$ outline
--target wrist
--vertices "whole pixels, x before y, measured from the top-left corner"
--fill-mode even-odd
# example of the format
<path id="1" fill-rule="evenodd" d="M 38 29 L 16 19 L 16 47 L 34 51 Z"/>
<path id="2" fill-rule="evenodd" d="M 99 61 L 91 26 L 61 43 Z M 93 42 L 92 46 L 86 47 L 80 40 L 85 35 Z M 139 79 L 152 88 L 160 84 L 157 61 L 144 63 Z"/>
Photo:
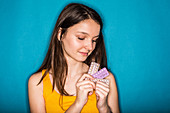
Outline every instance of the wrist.
<path id="1" fill-rule="evenodd" d="M 79 104 L 76 102 L 74 102 L 66 111 L 65 113 L 81 113 L 81 111 L 83 107 Z"/>
<path id="2" fill-rule="evenodd" d="M 100 113 L 110 113 L 110 110 L 108 105 L 105 105 L 105 106 L 98 108 L 99 112 Z"/>
<path id="3" fill-rule="evenodd" d="M 81 111 L 84 106 L 84 105 L 80 103 L 75 101 L 73 104 L 75 106 L 75 110 L 76 109 L 79 111 Z"/>

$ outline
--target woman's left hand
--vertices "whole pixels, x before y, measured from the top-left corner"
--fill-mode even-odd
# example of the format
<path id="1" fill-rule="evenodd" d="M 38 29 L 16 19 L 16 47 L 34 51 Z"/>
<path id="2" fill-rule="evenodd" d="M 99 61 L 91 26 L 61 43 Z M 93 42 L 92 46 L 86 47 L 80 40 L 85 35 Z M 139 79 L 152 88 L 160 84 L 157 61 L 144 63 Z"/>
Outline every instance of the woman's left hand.
<path id="1" fill-rule="evenodd" d="M 96 89 L 95 90 L 97 98 L 97 107 L 100 113 L 100 111 L 108 111 L 109 109 L 107 101 L 107 97 L 110 89 L 109 90 L 109 85 L 106 84 L 100 81 L 97 81 L 96 84 Z"/>

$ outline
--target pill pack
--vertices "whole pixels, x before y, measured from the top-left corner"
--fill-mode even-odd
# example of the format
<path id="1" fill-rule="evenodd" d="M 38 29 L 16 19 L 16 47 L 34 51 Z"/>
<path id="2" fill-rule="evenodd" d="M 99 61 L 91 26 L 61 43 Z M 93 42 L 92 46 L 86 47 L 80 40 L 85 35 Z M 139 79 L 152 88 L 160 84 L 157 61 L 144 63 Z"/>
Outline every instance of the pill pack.
<path id="1" fill-rule="evenodd" d="M 92 81 L 96 83 L 98 81 L 104 82 L 105 84 L 109 85 L 109 80 L 105 79 L 95 79 Z"/>
<path id="2" fill-rule="evenodd" d="M 88 74 L 92 75 L 95 74 L 98 70 L 100 66 L 101 65 L 95 62 L 91 62 L 90 68 L 89 69 Z"/>
<path id="3" fill-rule="evenodd" d="M 92 75 L 93 77 L 98 79 L 102 79 L 108 76 L 109 74 L 106 68 L 102 68 L 102 69 Z"/>
<path id="4" fill-rule="evenodd" d="M 90 68 L 89 69 L 88 74 L 92 75 L 95 79 L 93 80 L 94 82 L 101 81 L 107 84 L 108 86 L 109 84 L 109 80 L 105 79 L 103 79 L 109 75 L 109 73 L 106 68 L 103 68 L 99 70 L 100 64 L 99 64 L 95 62 L 91 62 Z"/>

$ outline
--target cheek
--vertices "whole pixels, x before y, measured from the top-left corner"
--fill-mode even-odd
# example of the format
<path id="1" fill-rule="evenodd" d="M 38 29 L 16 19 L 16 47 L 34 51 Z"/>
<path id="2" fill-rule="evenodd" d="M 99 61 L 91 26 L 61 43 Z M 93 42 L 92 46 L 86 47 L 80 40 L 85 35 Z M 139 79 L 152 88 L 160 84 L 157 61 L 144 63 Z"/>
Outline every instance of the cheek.
<path id="1" fill-rule="evenodd" d="M 80 47 L 82 45 L 75 40 L 71 40 L 69 43 L 69 44 L 72 49 L 76 49 Z"/>
<path id="2" fill-rule="evenodd" d="M 77 42 L 74 38 L 69 38 L 71 39 L 67 39 L 62 42 L 64 42 L 65 48 L 70 49 L 68 50 L 73 50 L 78 48 L 78 46 L 79 48 L 81 44 Z"/>

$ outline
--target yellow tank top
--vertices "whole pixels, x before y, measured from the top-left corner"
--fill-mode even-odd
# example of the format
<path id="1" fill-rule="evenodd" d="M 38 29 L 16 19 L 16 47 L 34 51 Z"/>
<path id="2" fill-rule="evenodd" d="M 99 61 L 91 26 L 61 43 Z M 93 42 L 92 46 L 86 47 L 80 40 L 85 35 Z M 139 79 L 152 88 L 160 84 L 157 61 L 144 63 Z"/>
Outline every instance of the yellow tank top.
<path id="1" fill-rule="evenodd" d="M 48 113 L 64 113 L 74 102 L 76 98 L 76 96 L 63 96 L 63 109 L 61 108 L 60 103 L 62 102 L 61 99 L 62 99 L 60 94 L 54 90 L 52 92 L 52 85 L 50 80 L 49 73 L 48 73 L 43 80 L 43 96 L 45 101 L 45 105 L 46 111 Z M 92 95 L 88 96 L 88 101 L 84 107 L 83 108 L 81 112 L 82 113 L 99 113 L 99 112 L 96 105 L 96 96 L 94 92 Z M 42 73 L 43 75 L 45 72 L 45 70 L 43 70 Z"/>

